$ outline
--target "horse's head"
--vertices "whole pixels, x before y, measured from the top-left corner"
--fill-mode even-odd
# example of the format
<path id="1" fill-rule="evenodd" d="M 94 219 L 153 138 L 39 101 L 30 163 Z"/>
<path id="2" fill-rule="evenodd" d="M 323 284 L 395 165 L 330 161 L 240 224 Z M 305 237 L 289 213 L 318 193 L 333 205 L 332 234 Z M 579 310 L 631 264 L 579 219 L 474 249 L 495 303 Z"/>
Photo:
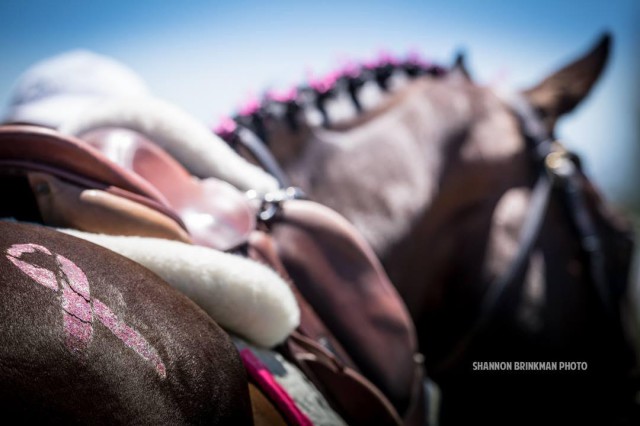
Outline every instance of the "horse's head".
<path id="1" fill-rule="evenodd" d="M 563 115 L 572 111 L 587 95 L 601 74 L 607 59 L 610 40 L 606 35 L 585 55 L 545 78 L 539 85 L 511 96 L 498 95 L 490 88 L 477 86 L 468 79 L 453 75 L 441 80 L 418 82 L 403 96 L 419 98 L 416 88 L 423 91 L 422 105 L 431 105 L 429 115 L 416 115 L 413 126 L 423 129 L 419 144 L 432 158 L 427 178 L 431 180 L 431 190 L 410 232 L 384 249 L 386 262 L 417 319 L 433 372 L 451 360 L 461 338 L 465 339 L 479 319 L 487 293 L 517 266 L 521 269 L 506 285 L 503 300 L 492 307 L 497 331 L 480 338 L 468 348 L 473 357 L 529 358 L 546 357 L 589 358 L 596 369 L 596 359 L 606 352 L 614 359 L 623 349 L 604 336 L 613 333 L 598 299 L 604 298 L 619 303 L 628 279 L 632 243 L 630 225 L 611 212 L 589 180 L 578 170 L 572 191 L 580 192 L 581 201 L 576 202 L 559 183 L 552 191 L 544 214 L 533 199 L 534 188 L 548 169 L 555 154 L 544 162 L 539 151 L 545 149 L 546 139 L 553 140 L 556 122 Z M 537 213 L 542 223 L 530 241 L 536 243 L 519 266 L 515 264 L 527 241 L 523 237 Z M 591 238 L 600 245 L 595 256 L 585 240 Z M 564 166 L 579 169 L 579 160 L 571 157 Z M 598 293 L 598 280 L 605 281 L 606 294 Z M 606 350 L 595 348 L 607 341 Z M 432 324 L 447 324 L 436 329 Z"/>

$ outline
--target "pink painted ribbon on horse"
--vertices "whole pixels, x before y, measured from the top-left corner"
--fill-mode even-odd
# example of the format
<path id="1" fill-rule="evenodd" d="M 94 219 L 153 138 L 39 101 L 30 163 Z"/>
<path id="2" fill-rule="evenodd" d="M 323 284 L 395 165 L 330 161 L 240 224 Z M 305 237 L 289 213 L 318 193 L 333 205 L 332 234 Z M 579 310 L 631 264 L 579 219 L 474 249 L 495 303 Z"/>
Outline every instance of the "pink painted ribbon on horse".
<path id="1" fill-rule="evenodd" d="M 62 300 L 63 318 L 65 333 L 67 337 L 67 346 L 76 352 L 83 352 L 87 348 L 93 337 L 93 326 L 92 328 L 93 317 L 90 300 L 89 284 L 85 274 L 72 262 L 63 256 L 56 254 L 56 259 L 59 267 L 62 273 L 61 281 L 62 285 Z"/>
<path id="2" fill-rule="evenodd" d="M 73 262 L 62 255 L 56 254 L 55 258 L 60 272 L 60 287 L 55 273 L 49 270 L 31 264 L 19 259 L 23 254 L 39 252 L 49 256 L 54 256 L 47 248 L 36 244 L 13 244 L 6 252 L 7 259 L 37 283 L 57 292 L 61 287 L 62 291 L 61 305 L 63 313 L 63 326 L 65 334 L 65 344 L 72 353 L 81 354 L 86 350 L 93 338 L 93 315 L 127 346 L 149 363 L 153 365 L 155 370 L 162 378 L 166 378 L 166 368 L 156 350 L 144 338 L 141 334 L 118 319 L 113 311 L 98 299 L 90 297 L 90 285 L 85 273 Z"/>
<path id="3" fill-rule="evenodd" d="M 93 299 L 93 306 L 94 312 L 100 321 L 127 346 L 132 349 L 148 362 L 154 365 L 155 369 L 162 378 L 166 377 L 166 368 L 155 349 L 146 341 L 142 335 L 116 317 L 115 313 L 98 299 Z"/>
<path id="4" fill-rule="evenodd" d="M 34 244 L 15 244 L 7 250 L 7 259 L 20 269 L 24 273 L 34 280 L 42 285 L 55 291 L 57 291 L 58 287 L 56 276 L 53 272 L 44 268 L 38 267 L 18 259 L 20 257 L 25 253 L 33 253 L 37 251 L 48 255 L 52 255 L 49 250 L 42 246 Z"/>

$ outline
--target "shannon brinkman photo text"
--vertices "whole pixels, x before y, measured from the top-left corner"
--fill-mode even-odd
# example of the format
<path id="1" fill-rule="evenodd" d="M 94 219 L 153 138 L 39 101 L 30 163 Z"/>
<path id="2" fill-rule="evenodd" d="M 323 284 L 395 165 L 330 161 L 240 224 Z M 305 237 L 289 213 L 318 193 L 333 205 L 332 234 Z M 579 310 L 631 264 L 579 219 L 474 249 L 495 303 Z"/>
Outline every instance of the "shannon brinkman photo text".
<path id="1" fill-rule="evenodd" d="M 476 361 L 472 363 L 472 370 L 475 371 L 586 371 L 588 368 L 588 363 L 583 361 L 484 361 L 482 362 Z"/>

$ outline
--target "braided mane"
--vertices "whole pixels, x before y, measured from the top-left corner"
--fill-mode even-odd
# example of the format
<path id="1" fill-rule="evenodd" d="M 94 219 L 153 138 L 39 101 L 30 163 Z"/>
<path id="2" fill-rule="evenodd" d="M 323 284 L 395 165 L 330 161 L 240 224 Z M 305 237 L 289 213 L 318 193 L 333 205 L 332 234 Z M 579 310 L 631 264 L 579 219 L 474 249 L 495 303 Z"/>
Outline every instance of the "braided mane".
<path id="1" fill-rule="evenodd" d="M 245 102 L 232 117 L 224 117 L 215 128 L 214 132 L 229 143 L 233 143 L 237 136 L 237 132 L 240 127 L 248 129 L 264 141 L 269 142 L 264 123 L 265 118 L 273 118 L 283 120 L 295 131 L 299 126 L 298 113 L 305 108 L 314 106 L 322 115 L 322 124 L 327 128 L 330 124 L 326 108 L 327 102 L 335 97 L 342 91 L 347 92 L 358 114 L 364 111 L 359 95 L 362 88 L 369 82 L 373 82 L 384 92 L 390 91 L 390 83 L 393 76 L 399 73 L 410 79 L 426 75 L 437 77 L 447 74 L 445 68 L 422 59 L 417 52 L 411 52 L 402 59 L 383 51 L 375 60 L 366 62 L 349 62 L 340 68 L 330 72 L 319 78 L 309 77 L 306 83 L 283 90 L 267 90 L 260 98 L 254 97 Z"/>

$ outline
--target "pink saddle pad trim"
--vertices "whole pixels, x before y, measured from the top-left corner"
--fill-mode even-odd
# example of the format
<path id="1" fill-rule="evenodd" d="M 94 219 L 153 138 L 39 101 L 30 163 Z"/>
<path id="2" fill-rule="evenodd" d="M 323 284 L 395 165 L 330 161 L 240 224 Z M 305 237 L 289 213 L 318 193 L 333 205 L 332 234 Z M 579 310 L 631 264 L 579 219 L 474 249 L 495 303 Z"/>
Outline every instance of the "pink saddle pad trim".
<path id="1" fill-rule="evenodd" d="M 297 406 L 289 395 L 276 381 L 265 365 L 252 353 L 250 349 L 246 348 L 240 351 L 241 358 L 246 369 L 250 377 L 254 379 L 259 388 L 265 392 L 270 400 L 275 404 L 280 412 L 286 419 L 288 423 L 293 425 L 312 426 L 313 424 L 310 420 Z"/>

